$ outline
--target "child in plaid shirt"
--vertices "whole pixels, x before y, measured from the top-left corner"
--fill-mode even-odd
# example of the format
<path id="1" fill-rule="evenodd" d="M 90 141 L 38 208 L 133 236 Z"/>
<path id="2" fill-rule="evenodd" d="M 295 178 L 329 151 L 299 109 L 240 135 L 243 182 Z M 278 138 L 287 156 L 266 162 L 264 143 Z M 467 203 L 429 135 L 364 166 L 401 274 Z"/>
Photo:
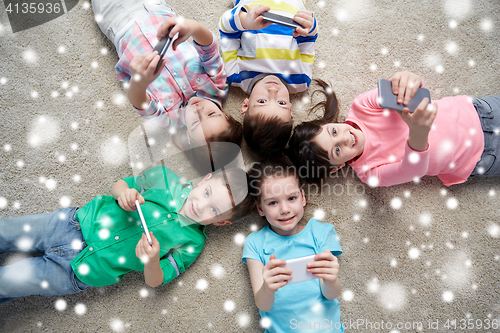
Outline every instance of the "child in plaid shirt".
<path id="1" fill-rule="evenodd" d="M 121 1 L 115 0 L 93 0 L 92 5 L 97 23 L 102 31 L 114 44 L 118 53 L 119 60 L 115 67 L 119 81 L 130 82 L 128 90 L 128 99 L 139 114 L 147 119 L 155 118 L 164 126 L 185 127 L 187 144 L 198 146 L 211 141 L 225 141 L 240 144 L 242 135 L 241 125 L 235 119 L 221 111 L 221 103 L 227 93 L 226 75 L 221 57 L 219 53 L 216 39 L 210 30 L 196 21 L 175 17 L 175 13 L 161 0 L 149 0 L 145 2 L 130 0 Z M 171 26 L 171 38 L 178 34 L 162 60 L 161 71 L 154 72 L 160 57 L 153 49 L 157 42 L 164 36 Z M 193 38 L 194 43 L 185 42 L 189 37 Z"/>

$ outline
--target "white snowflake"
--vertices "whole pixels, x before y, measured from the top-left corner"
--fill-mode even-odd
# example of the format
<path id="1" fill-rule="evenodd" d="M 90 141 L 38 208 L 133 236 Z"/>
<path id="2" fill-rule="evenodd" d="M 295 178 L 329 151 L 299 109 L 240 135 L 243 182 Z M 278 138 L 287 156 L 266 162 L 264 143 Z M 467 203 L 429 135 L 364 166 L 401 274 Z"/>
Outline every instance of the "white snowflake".
<path id="1" fill-rule="evenodd" d="M 400 198 L 396 197 L 391 200 L 391 207 L 396 210 L 400 209 L 402 206 L 402 200 Z"/>
<path id="2" fill-rule="evenodd" d="M 196 284 L 196 289 L 203 291 L 207 289 L 208 287 L 208 282 L 204 279 L 199 279 Z"/>
<path id="3" fill-rule="evenodd" d="M 500 236 L 500 226 L 497 224 L 491 224 L 488 229 L 488 233 L 489 233 L 491 237 L 495 238 L 499 238 Z"/>
<path id="4" fill-rule="evenodd" d="M 354 297 L 354 293 L 350 290 L 344 290 L 346 291 L 342 292 L 342 299 L 346 301 L 352 301 Z"/>
<path id="5" fill-rule="evenodd" d="M 406 291 L 402 285 L 395 283 L 389 283 L 381 286 L 379 291 L 378 298 L 379 304 L 383 307 L 392 310 L 397 310 L 401 309 L 405 306 L 406 302 Z"/>
<path id="6" fill-rule="evenodd" d="M 241 233 L 237 233 L 234 237 L 234 242 L 238 245 L 243 245 L 246 237 Z"/>
<path id="7" fill-rule="evenodd" d="M 239 314 L 237 318 L 238 324 L 239 326 L 243 328 L 248 326 L 250 322 L 250 317 L 248 314 L 244 313 L 240 314 Z"/>
<path id="8" fill-rule="evenodd" d="M 219 264 L 215 264 L 212 268 L 211 271 L 213 276 L 219 279 L 224 277 L 225 273 L 225 269 Z"/>
<path id="9" fill-rule="evenodd" d="M 226 300 L 224 303 L 224 310 L 227 312 L 232 312 L 235 308 L 235 304 L 234 302 L 230 300 Z"/>
<path id="10" fill-rule="evenodd" d="M 141 297 L 145 298 L 149 296 L 149 291 L 147 289 L 143 288 L 142 288 L 139 293 Z"/>
<path id="11" fill-rule="evenodd" d="M 408 255 L 410 258 L 411 259 L 417 259 L 420 255 L 420 250 L 417 248 L 414 247 L 412 248 L 408 251 Z"/>
<path id="12" fill-rule="evenodd" d="M 80 316 L 84 315 L 87 311 L 87 307 L 83 304 L 81 303 L 77 303 L 74 309 L 76 314 Z"/>
<path id="13" fill-rule="evenodd" d="M 449 303 L 453 301 L 454 297 L 454 296 L 453 292 L 449 291 L 444 291 L 442 297 L 443 301 Z"/>
<path id="14" fill-rule="evenodd" d="M 62 311 L 66 310 L 67 306 L 67 302 L 66 301 L 62 299 L 58 299 L 55 303 L 54 305 L 57 311 Z"/>
<path id="15" fill-rule="evenodd" d="M 8 205 L 8 200 L 6 198 L 2 197 L 0 197 L 0 209 L 5 209 Z"/>
<path id="16" fill-rule="evenodd" d="M 459 204 L 458 200 L 455 198 L 449 198 L 446 204 L 447 208 L 452 210 L 457 208 Z"/>
<path id="17" fill-rule="evenodd" d="M 124 329 L 124 323 L 120 319 L 114 318 L 116 319 L 112 319 L 110 323 L 110 328 L 111 326 L 112 331 L 117 332 L 122 332 Z"/>
<path id="18" fill-rule="evenodd" d="M 483 18 L 480 23 L 480 27 L 482 31 L 488 32 L 492 31 L 494 27 L 493 21 L 491 19 L 487 18 Z"/>

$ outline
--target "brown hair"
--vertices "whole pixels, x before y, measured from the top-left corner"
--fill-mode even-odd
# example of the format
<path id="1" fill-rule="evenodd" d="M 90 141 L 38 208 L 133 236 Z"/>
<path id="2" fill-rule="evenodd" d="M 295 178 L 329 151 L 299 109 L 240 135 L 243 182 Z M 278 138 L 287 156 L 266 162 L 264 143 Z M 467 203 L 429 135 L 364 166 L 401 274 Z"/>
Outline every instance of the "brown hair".
<path id="1" fill-rule="evenodd" d="M 247 144 L 252 150 L 254 153 L 260 157 L 269 157 L 276 156 L 277 154 L 281 155 L 287 143 L 293 128 L 293 121 L 283 122 L 278 116 L 268 117 L 261 114 L 253 115 L 253 116 L 247 113 L 244 117 L 243 124 L 243 135 Z"/>
<path id="2" fill-rule="evenodd" d="M 233 208 L 230 210 L 231 214 L 229 218 L 230 219 L 236 220 L 251 213 L 255 208 L 255 203 L 250 194 L 248 188 L 249 178 L 247 173 L 245 170 L 238 168 L 229 168 L 218 171 L 212 174 L 212 179 L 220 179 L 226 185 L 231 199 Z"/>
<path id="3" fill-rule="evenodd" d="M 294 176 L 298 182 L 298 186 L 302 188 L 302 181 L 295 166 L 286 156 L 283 154 L 276 158 L 264 160 L 263 162 L 257 162 L 253 163 L 251 168 L 249 171 L 249 193 L 256 202 L 260 202 L 262 191 L 262 183 L 266 178 Z"/>
<path id="4" fill-rule="evenodd" d="M 322 88 L 313 92 L 313 96 L 317 93 L 323 94 L 326 98 L 311 108 L 310 113 L 319 108 L 324 110 L 324 116 L 320 119 L 302 123 L 296 126 L 290 139 L 285 153 L 297 167 L 305 167 L 307 171 L 307 180 L 312 181 L 317 181 L 327 177 L 331 170 L 335 170 L 335 166 L 330 163 L 327 152 L 313 141 L 316 136 L 320 133 L 322 125 L 337 121 L 339 111 L 338 106 L 338 99 L 328 83 L 319 79 L 313 80 Z"/>
<path id="5" fill-rule="evenodd" d="M 183 152 L 193 167 L 202 175 L 206 174 L 223 167 L 235 159 L 239 152 L 242 140 L 242 125 L 231 116 L 226 114 L 229 127 L 221 133 L 210 138 L 206 138 L 207 145 L 191 148 L 187 140 L 186 127 L 180 128 L 173 137 L 173 142 L 176 147 Z M 210 144 L 216 142 L 225 143 L 230 144 Z"/>

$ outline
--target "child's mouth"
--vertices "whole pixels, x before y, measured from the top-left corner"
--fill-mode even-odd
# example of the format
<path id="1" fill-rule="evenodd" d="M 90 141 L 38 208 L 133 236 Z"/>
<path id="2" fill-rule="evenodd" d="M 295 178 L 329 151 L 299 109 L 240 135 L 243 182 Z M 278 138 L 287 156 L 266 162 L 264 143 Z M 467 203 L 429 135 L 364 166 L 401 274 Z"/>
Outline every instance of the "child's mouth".
<path id="1" fill-rule="evenodd" d="M 278 219 L 279 222 L 284 223 L 290 222 L 295 216 L 295 215 L 288 218 L 280 219 Z"/>
<path id="2" fill-rule="evenodd" d="M 350 131 L 349 132 L 352 138 L 352 147 L 354 147 L 356 145 L 357 141 L 357 139 L 355 135 Z"/>
<path id="3" fill-rule="evenodd" d="M 191 203 L 190 208 L 191 212 L 193 215 L 194 216 L 199 217 L 196 211 L 195 210 L 194 203 Z"/>

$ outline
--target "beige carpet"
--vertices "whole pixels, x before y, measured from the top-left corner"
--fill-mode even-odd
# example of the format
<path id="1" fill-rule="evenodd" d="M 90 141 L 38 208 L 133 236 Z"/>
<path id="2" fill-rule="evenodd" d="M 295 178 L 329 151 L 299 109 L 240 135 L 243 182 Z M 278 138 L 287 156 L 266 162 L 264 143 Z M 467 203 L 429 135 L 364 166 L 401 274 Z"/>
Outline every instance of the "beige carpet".
<path id="1" fill-rule="evenodd" d="M 336 226 L 344 253 L 339 259 L 342 292 L 339 298 L 343 321 L 348 332 L 493 332 L 494 321 L 500 325 L 500 224 L 499 219 L 500 179 L 477 179 L 447 188 L 435 177 L 425 177 L 420 182 L 374 190 L 364 185 L 350 172 L 330 183 L 331 193 L 309 194 L 305 220 L 316 214 Z M 65 204 L 83 205 L 97 195 L 110 193 L 111 186 L 118 178 L 132 174 L 127 153 L 127 138 L 142 122 L 125 100 L 125 91 L 115 78 L 114 67 L 117 57 L 112 45 L 98 29 L 88 2 L 81 1 L 76 7 L 63 16 L 40 26 L 13 34 L 3 7 L 0 12 L 0 217 L 52 211 Z M 412 70 L 422 76 L 434 99 L 457 94 L 479 97 L 500 92 L 500 3 L 496 0 L 430 0 L 422 1 L 356 0 L 323 0 L 306 3 L 318 18 L 320 33 L 316 46 L 315 77 L 331 81 L 341 101 L 341 113 L 345 116 L 354 97 L 375 87 L 377 78 L 389 78 L 396 70 Z M 141 273 L 129 273 L 120 284 L 62 297 L 25 297 L 0 306 L 0 332 L 111 332 L 260 332 L 258 311 L 254 304 L 246 266 L 241 261 L 241 238 L 264 225 L 256 212 L 231 226 L 208 228 L 208 240 L 204 252 L 188 270 L 169 285 L 153 289 L 146 287 Z M 217 33 L 217 22 L 223 12 L 231 7 L 231 1 L 174 1 L 169 2 L 177 13 L 200 21 Z M 238 110 L 245 94 L 231 88 L 224 110 L 241 120 Z M 308 118 L 302 99 L 311 92 L 294 97 L 295 122 Z M 61 298 L 68 307 L 60 312 L 55 305 Z M 2 264 L 14 259 L 12 255 L 2 255 Z M 86 311 L 75 313 L 78 304 L 84 304 Z"/>

